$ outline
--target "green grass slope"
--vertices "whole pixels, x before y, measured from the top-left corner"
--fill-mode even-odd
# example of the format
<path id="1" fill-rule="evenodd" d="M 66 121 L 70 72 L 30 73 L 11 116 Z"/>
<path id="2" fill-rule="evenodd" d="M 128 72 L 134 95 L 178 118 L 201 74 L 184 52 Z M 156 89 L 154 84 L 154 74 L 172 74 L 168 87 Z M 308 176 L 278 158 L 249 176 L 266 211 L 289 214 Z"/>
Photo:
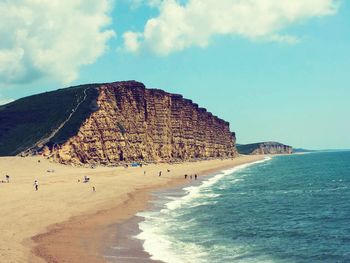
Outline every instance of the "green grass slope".
<path id="1" fill-rule="evenodd" d="M 34 145 L 41 139 L 50 135 L 63 122 L 67 119 L 79 102 L 83 100 L 86 93 L 86 99 L 82 102 L 69 120 L 50 141 L 49 144 L 63 142 L 72 136 L 76 134 L 81 124 L 92 112 L 96 110 L 96 100 L 98 95 L 97 84 L 89 84 L 44 93 L 23 98 L 5 105 L 0 106 L 0 156 L 9 156 L 18 154 Z"/>
<path id="2" fill-rule="evenodd" d="M 252 144 L 245 144 L 247 145 L 238 144 L 236 145 L 237 149 L 240 154 L 244 154 L 248 155 L 252 153 L 255 150 L 259 148 L 261 143 L 254 143 Z"/>

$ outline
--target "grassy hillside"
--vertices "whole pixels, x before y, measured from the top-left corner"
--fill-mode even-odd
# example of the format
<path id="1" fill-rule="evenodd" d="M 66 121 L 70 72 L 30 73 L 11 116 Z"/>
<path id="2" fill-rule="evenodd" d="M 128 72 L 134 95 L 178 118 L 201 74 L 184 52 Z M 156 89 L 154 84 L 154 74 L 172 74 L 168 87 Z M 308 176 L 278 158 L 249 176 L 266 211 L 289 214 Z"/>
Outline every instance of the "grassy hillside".
<path id="1" fill-rule="evenodd" d="M 50 144 L 64 141 L 72 135 L 76 134 L 81 124 L 96 108 L 95 102 L 98 95 L 95 83 L 90 85 L 83 85 L 44 93 L 23 98 L 5 105 L 0 106 L 0 156 L 15 155 L 32 146 L 42 138 L 48 136 L 65 120 L 66 120 L 72 111 L 85 96 L 84 90 L 86 93 L 86 99 L 80 105 L 69 121 L 65 125 L 52 139 Z"/>
<path id="2" fill-rule="evenodd" d="M 243 144 L 237 144 L 237 149 L 240 154 L 246 154 L 246 155 L 250 154 L 255 150 L 259 148 L 261 143 L 255 143 L 251 144 L 241 145 Z"/>

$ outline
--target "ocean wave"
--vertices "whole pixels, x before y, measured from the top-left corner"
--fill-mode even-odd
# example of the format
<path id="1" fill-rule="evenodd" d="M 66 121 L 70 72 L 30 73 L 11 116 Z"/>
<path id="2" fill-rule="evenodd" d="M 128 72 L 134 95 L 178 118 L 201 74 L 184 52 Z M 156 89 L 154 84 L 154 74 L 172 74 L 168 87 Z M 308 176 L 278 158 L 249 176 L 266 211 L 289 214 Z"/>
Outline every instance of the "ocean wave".
<path id="1" fill-rule="evenodd" d="M 168 233 L 178 229 L 191 228 L 196 226 L 196 219 L 188 219 L 184 225 L 176 221 L 178 215 L 182 215 L 192 209 L 199 206 L 215 204 L 216 200 L 220 195 L 211 191 L 212 187 L 223 178 L 236 172 L 244 169 L 250 166 L 262 163 L 271 160 L 271 157 L 266 157 L 265 159 L 251 163 L 240 165 L 230 169 L 224 170 L 204 181 L 200 185 L 187 187 L 183 188 L 184 196 L 168 197 L 163 194 L 160 196 L 167 201 L 159 211 L 152 211 L 139 213 L 137 214 L 145 219 L 139 223 L 139 227 L 142 232 L 135 237 L 143 241 L 144 250 L 148 252 L 153 260 L 160 260 L 169 263 L 188 263 L 192 262 L 203 263 L 208 262 L 208 251 L 201 246 L 194 243 L 180 241 L 176 236 Z M 242 180 L 232 179 L 229 184 L 239 183 Z"/>

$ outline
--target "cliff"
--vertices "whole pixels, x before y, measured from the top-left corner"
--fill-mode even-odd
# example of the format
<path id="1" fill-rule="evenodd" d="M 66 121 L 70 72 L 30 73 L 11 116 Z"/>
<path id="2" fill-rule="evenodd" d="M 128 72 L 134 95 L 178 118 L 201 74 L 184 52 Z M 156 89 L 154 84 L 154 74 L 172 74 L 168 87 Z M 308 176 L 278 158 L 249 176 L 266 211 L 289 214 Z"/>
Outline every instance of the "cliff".
<path id="1" fill-rule="evenodd" d="M 180 95 L 171 94 L 157 89 L 146 89 L 142 83 L 131 81 L 80 86 L 67 89 L 67 93 L 73 90 L 80 94 L 70 100 L 67 106 L 60 104 L 64 108 L 62 116 L 55 121 L 37 136 L 35 143 L 31 146 L 25 145 L 17 145 L 23 155 L 42 154 L 58 162 L 66 164 L 89 164 L 116 165 L 126 162 L 140 161 L 145 162 L 180 161 L 208 158 L 231 158 L 237 155 L 235 144 L 235 134 L 230 132 L 229 124 L 201 108 L 190 100 L 184 98 Z M 4 109 L 0 109 L 0 120 L 5 115 L 7 104 Z M 5 138 L 11 137 L 8 135 L 0 137 L 0 155 L 1 153 L 1 141 Z M 19 149 L 10 153 L 19 153 Z M 10 133 L 14 131 L 10 128 Z"/>
<path id="2" fill-rule="evenodd" d="M 285 145 L 281 143 L 275 142 L 262 142 L 260 143 L 249 144 L 243 145 L 237 145 L 237 149 L 240 154 L 258 155 L 259 154 L 291 154 L 293 153 L 293 149 L 291 146 Z"/>

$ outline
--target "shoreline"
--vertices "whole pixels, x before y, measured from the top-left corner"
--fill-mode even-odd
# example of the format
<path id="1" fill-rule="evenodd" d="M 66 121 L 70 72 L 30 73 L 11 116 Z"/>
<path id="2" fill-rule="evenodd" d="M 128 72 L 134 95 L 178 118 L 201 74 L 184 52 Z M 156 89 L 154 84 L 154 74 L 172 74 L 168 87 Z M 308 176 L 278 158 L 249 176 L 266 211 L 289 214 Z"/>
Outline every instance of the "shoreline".
<path id="1" fill-rule="evenodd" d="M 129 199 L 121 205 L 106 211 L 102 212 L 102 219 L 99 214 L 85 216 L 76 220 L 67 225 L 64 223 L 60 226 L 61 232 L 67 230 L 68 234 L 58 235 L 56 229 L 50 231 L 36 240 L 40 245 L 36 247 L 35 254 L 41 256 L 48 262 L 55 262 L 51 256 L 58 254 L 57 258 L 57 262 L 65 261 L 74 262 L 89 262 L 93 263 L 102 262 L 107 262 L 108 257 L 103 254 L 112 247 L 118 246 L 122 242 L 128 242 L 128 248 L 126 254 L 118 252 L 116 258 L 117 262 L 128 263 L 134 262 L 151 263 L 162 263 L 162 261 L 151 260 L 151 255 L 144 251 L 141 240 L 131 240 L 130 237 L 135 233 L 139 232 L 137 223 L 141 218 L 137 216 L 137 213 L 146 210 L 152 206 L 149 202 L 152 198 L 151 194 L 156 191 L 164 191 L 176 188 L 182 188 L 187 185 L 191 185 L 194 181 L 185 181 L 180 178 L 176 178 L 164 185 L 143 189 L 130 193 Z M 200 177 L 206 177 L 212 174 L 228 168 L 232 168 L 243 164 L 255 162 L 264 158 L 260 156 L 256 158 L 242 157 L 239 158 L 248 158 L 247 162 L 240 159 L 233 160 L 239 162 L 234 165 L 225 165 L 198 172 Z M 70 239 L 71 242 L 65 244 L 61 247 L 56 244 L 52 247 L 46 255 L 42 252 L 48 249 L 48 244 L 57 242 L 57 238 L 61 239 L 72 235 L 72 229 L 77 229 L 81 224 L 82 219 L 87 221 L 87 226 L 83 231 L 79 230 L 77 232 L 73 231 L 73 236 L 78 236 L 78 239 Z M 82 239 L 95 240 L 96 243 L 91 246 L 81 244 Z M 63 255 L 59 252 L 66 250 L 67 245 L 72 249 L 72 253 L 66 253 Z M 93 254 L 85 252 L 93 250 Z M 84 234 L 85 229 L 89 232 L 88 234 Z M 100 225 L 96 226 L 96 220 Z M 192 173 L 197 173 L 193 170 Z"/>
<path id="2" fill-rule="evenodd" d="M 137 262 L 148 263 L 162 263 L 166 262 L 165 259 L 159 259 L 158 252 L 152 249 L 148 251 L 150 249 L 149 242 L 154 243 L 156 239 L 148 240 L 145 236 L 145 231 L 140 225 L 149 220 L 147 214 L 151 214 L 150 218 L 154 218 L 154 212 L 157 216 L 163 209 L 168 210 L 167 206 L 175 202 L 179 202 L 190 195 L 203 187 L 206 188 L 210 185 L 213 185 L 225 176 L 244 169 L 251 165 L 257 164 L 263 162 L 268 161 L 272 158 L 267 156 L 262 159 L 238 165 L 217 170 L 199 177 L 198 180 L 192 180 L 190 184 L 180 185 L 165 189 L 159 189 L 151 193 L 153 197 L 149 202 L 150 203 L 149 208 L 145 211 L 138 213 L 131 218 L 117 225 L 116 226 L 119 232 L 116 238 L 115 244 L 118 245 L 108 250 L 107 258 L 112 260 L 109 262 L 133 263 Z M 154 246 L 158 248 L 160 244 Z M 145 242 L 148 243 L 145 248 Z M 152 257 L 156 257 L 157 259 L 152 259 Z"/>
<path id="3" fill-rule="evenodd" d="M 164 263 L 163 261 L 155 260 L 151 259 L 151 255 L 143 249 L 143 241 L 134 237 L 142 232 L 139 228 L 139 223 L 145 219 L 135 214 L 133 217 L 113 226 L 112 231 L 119 231 L 114 240 L 111 247 L 106 247 L 103 251 L 104 257 L 108 262 L 129 263 L 133 262 L 152 263 Z"/>
<path id="4" fill-rule="evenodd" d="M 135 237 L 143 232 L 139 227 L 139 223 L 145 220 L 143 212 L 147 213 L 151 211 L 157 211 L 164 208 L 164 204 L 166 204 L 164 197 L 169 195 L 181 198 L 188 193 L 184 190 L 188 187 L 199 186 L 205 181 L 218 175 L 216 172 L 220 172 L 224 170 L 216 170 L 215 173 L 206 174 L 198 177 L 198 180 L 193 180 L 186 184 L 181 184 L 174 186 L 158 189 L 148 193 L 152 196 L 148 201 L 147 207 L 141 211 L 138 212 L 130 218 L 119 223 L 112 227 L 113 230 L 118 232 L 113 243 L 113 246 L 104 250 L 105 258 L 109 259 L 113 262 L 124 263 L 132 263 L 136 262 L 149 263 L 164 263 L 164 261 L 151 259 L 152 256 L 149 252 L 145 251 L 143 246 L 144 240 Z"/>
<path id="5" fill-rule="evenodd" d="M 115 241 L 123 241 L 125 236 L 119 236 L 119 226 L 136 217 L 138 212 L 147 210 L 150 206 L 151 193 L 160 189 L 159 187 L 153 187 L 149 188 L 141 189 L 128 194 L 128 198 L 121 204 L 116 207 L 94 213 L 72 218 L 68 222 L 63 222 L 48 228 L 48 232 L 31 237 L 37 245 L 33 249 L 33 254 L 42 258 L 47 262 L 51 263 L 56 262 L 65 262 L 76 263 L 80 262 L 89 263 L 107 262 L 104 252 L 116 244 Z M 161 189 L 174 188 L 184 183 L 176 179 L 169 184 L 161 186 Z M 138 254 L 143 254 L 142 257 L 149 257 L 148 253 L 141 251 L 137 251 Z M 162 262 L 150 260 L 150 262 Z M 85 240 L 89 240 L 89 242 L 82 242 Z M 129 235 L 129 233 L 124 234 Z"/>
<path id="6" fill-rule="evenodd" d="M 266 156 L 241 156 L 234 159 L 202 161 L 177 164 L 162 164 L 148 165 L 141 168 L 102 168 L 90 169 L 69 167 L 50 163 L 44 159 L 36 157 L 8 157 L 0 158 L 0 173 L 11 174 L 11 184 L 0 185 L 0 198 L 5 199 L 0 215 L 0 226 L 3 230 L 3 239 L 0 243 L 0 257 L 6 259 L 1 262 L 31 262 L 35 263 L 48 262 L 84 262 L 91 263 L 108 261 L 103 256 L 103 251 L 108 247 L 112 246 L 118 235 L 118 227 L 115 226 L 135 216 L 137 212 L 142 211 L 148 208 L 152 192 L 182 185 L 189 185 L 189 180 L 184 180 L 184 174 L 197 174 L 201 176 L 243 164 L 257 161 L 262 159 Z M 77 181 L 87 174 L 92 179 L 87 185 Z M 35 192 L 32 185 L 33 179 L 39 179 L 39 191 Z M 158 178 L 158 171 L 163 171 L 163 175 Z M 92 192 L 91 186 L 96 186 L 96 192 Z M 49 173 L 47 169 L 54 169 L 55 173 Z M 148 172 L 145 176 L 142 171 Z M 167 168 L 172 171 L 167 173 Z"/>

